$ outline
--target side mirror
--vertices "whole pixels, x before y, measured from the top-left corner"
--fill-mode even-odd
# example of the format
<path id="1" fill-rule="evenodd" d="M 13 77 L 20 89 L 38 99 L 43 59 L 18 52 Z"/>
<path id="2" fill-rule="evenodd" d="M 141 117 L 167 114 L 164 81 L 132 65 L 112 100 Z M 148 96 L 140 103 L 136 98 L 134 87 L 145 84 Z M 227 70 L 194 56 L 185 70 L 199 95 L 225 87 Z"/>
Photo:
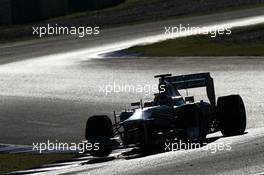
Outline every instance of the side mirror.
<path id="1" fill-rule="evenodd" d="M 138 107 L 142 104 L 139 102 L 134 102 L 136 103 L 131 103 L 131 105 L 132 107 L 137 106 Z"/>
<path id="2" fill-rule="evenodd" d="M 187 96 L 186 98 L 185 96 L 185 101 L 189 103 L 194 103 L 194 96 Z"/>
<path id="3" fill-rule="evenodd" d="M 154 105 L 154 102 L 145 102 L 144 105 L 144 107 L 150 107 Z"/>

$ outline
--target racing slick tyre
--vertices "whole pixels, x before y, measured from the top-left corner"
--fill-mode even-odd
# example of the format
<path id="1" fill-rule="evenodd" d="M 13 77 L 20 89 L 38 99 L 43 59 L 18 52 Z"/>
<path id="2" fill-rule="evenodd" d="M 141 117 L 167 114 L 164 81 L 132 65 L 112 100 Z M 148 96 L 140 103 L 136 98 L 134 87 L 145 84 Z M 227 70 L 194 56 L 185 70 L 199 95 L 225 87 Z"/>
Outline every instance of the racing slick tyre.
<path id="1" fill-rule="evenodd" d="M 246 128 L 246 112 L 243 100 L 242 100 L 241 96 L 237 95 L 233 95 L 229 96 L 219 97 L 217 103 L 217 113 L 219 121 L 220 130 L 224 136 L 240 135 L 244 133 Z"/>
<path id="2" fill-rule="evenodd" d="M 92 156 L 99 157 L 105 157 L 110 155 L 112 151 L 112 149 L 109 143 L 110 143 L 110 138 L 113 138 L 114 136 L 112 121 L 108 118 L 110 117 L 103 115 L 99 115 L 101 116 L 94 116 L 90 117 L 87 121 L 86 128 L 86 139 L 94 144 L 97 143 L 99 144 L 99 149 L 90 151 L 89 152 Z"/>

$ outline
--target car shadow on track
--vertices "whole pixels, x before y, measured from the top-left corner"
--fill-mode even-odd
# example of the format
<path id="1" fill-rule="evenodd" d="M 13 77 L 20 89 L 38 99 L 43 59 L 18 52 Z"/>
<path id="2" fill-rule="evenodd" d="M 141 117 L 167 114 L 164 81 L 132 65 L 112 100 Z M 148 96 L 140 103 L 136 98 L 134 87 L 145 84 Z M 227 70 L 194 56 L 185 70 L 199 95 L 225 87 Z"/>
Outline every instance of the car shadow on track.
<path id="1" fill-rule="evenodd" d="M 165 153 L 166 152 L 170 152 L 171 150 L 166 150 L 165 145 L 165 144 L 160 147 L 149 149 L 145 149 L 143 150 L 139 148 L 136 148 L 128 152 L 123 153 L 124 157 L 124 159 L 128 160 L 132 159 L 145 157 L 157 154 Z M 212 137 L 208 138 L 203 142 L 205 143 L 189 143 L 190 145 L 193 144 L 193 145 L 197 144 L 201 145 L 198 147 L 201 148 L 211 143 L 216 141 L 221 138 L 220 136 L 218 137 Z M 182 148 L 175 149 L 172 151 L 186 150 L 190 150 L 197 149 L 197 146 L 196 148 L 192 148 L 188 147 L 189 148 L 184 147 L 180 147 Z M 182 144 L 186 144 L 188 143 L 184 143 Z"/>
<path id="2" fill-rule="evenodd" d="M 116 158 L 113 156 L 109 157 L 99 158 L 94 158 L 86 162 L 80 164 L 83 165 L 90 164 L 94 164 L 106 162 L 115 160 Z"/>
<path id="3" fill-rule="evenodd" d="M 115 160 L 120 159 L 128 160 L 145 157 L 149 156 L 163 153 L 167 152 L 171 152 L 169 151 L 164 149 L 165 147 L 165 145 L 161 145 L 163 146 L 152 148 L 154 147 L 148 147 L 147 149 L 143 149 L 138 147 L 131 149 L 127 151 L 122 152 L 121 154 L 117 156 L 113 156 L 102 158 L 93 158 L 90 160 L 82 164 L 84 165 L 89 164 L 93 164 L 106 162 Z M 213 136 L 215 137 L 210 137 L 205 139 L 203 143 L 199 143 L 201 146 L 199 148 L 202 148 L 211 143 L 215 142 L 221 138 L 231 137 L 233 136 Z M 188 148 L 184 150 L 192 150 L 197 149 L 197 147 L 195 148 Z M 240 135 L 245 135 L 249 133 L 247 132 L 244 133 Z M 173 151 L 183 150 L 181 147 L 180 149 L 175 150 Z"/>
<path id="4" fill-rule="evenodd" d="M 121 153 L 121 154 L 117 156 L 113 156 L 102 158 L 94 158 L 84 163 L 83 164 L 83 165 L 101 163 L 111 161 L 119 159 L 129 160 L 139 158 L 145 157 L 162 153 L 169 152 L 164 149 L 165 147 L 165 145 L 161 145 L 161 146 L 153 148 L 153 147 L 144 149 L 137 147 Z M 208 138 L 204 141 L 207 144 L 201 144 L 203 145 L 200 147 L 207 146 L 205 145 L 216 141 L 221 138 L 220 136 L 218 137 L 212 137 Z M 177 151 L 176 149 L 175 151 Z"/>
<path id="5" fill-rule="evenodd" d="M 29 171 L 9 173 L 10 174 L 22 174 L 20 175 L 27 174 L 32 174 L 44 172 L 48 171 L 47 169 L 62 167 L 69 165 L 77 164 L 81 165 L 96 164 L 118 160 L 122 159 L 123 160 L 128 160 L 140 158 L 163 153 L 168 152 L 170 151 L 164 151 L 164 146 L 150 149 L 148 149 L 135 148 L 123 150 L 119 152 L 115 151 L 116 154 L 112 154 L 111 156 L 102 158 L 95 158 L 88 154 L 82 154 L 77 156 L 73 159 L 69 160 L 54 162 L 52 164 L 45 166 L 38 167 L 34 168 L 32 172 Z M 207 144 L 203 144 L 201 148 L 202 148 L 211 143 L 215 142 L 221 138 L 231 137 L 233 136 L 214 136 L 208 138 L 203 142 Z M 246 133 L 240 135 L 240 136 L 248 134 L 248 132 L 244 132 Z M 40 169 L 45 167 L 45 170 Z M 83 160 L 85 161 L 83 163 L 82 159 Z M 79 162 L 82 161 L 82 163 Z"/>

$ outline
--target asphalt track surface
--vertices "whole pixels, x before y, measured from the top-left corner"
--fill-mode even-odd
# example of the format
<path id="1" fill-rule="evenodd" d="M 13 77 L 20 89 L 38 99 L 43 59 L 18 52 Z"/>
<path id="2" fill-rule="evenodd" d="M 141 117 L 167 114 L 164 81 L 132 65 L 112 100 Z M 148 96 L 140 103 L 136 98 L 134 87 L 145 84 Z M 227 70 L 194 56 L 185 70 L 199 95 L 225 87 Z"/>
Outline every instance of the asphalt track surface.
<path id="1" fill-rule="evenodd" d="M 101 35 L 95 38 L 83 39 L 66 38 L 62 37 L 0 46 L 0 134 L 0 143 L 15 144 L 25 144 L 32 145 L 32 142 L 37 142 L 49 140 L 57 140 L 63 142 L 77 142 L 83 139 L 85 124 L 88 117 L 95 114 L 106 114 L 110 115 L 113 110 L 120 110 L 129 106 L 130 102 L 138 101 L 141 97 L 145 100 L 151 99 L 152 95 L 134 92 L 111 93 L 107 95 L 99 89 L 104 85 L 129 85 L 133 86 L 156 85 L 157 81 L 152 77 L 157 74 L 166 73 L 180 74 L 202 72 L 210 72 L 215 81 L 215 87 L 217 96 L 233 94 L 240 94 L 245 101 L 248 117 L 248 133 L 242 136 L 221 139 L 220 135 L 211 137 L 216 139 L 215 143 L 221 142 L 226 143 L 232 143 L 232 150 L 213 154 L 209 151 L 197 150 L 169 152 L 153 155 L 131 160 L 121 159 L 90 165 L 77 164 L 76 168 L 59 170 L 57 174 L 69 173 L 82 174 L 174 174 L 219 174 L 223 173 L 232 174 L 255 174 L 263 171 L 264 134 L 264 86 L 263 82 L 264 76 L 264 59 L 259 57 L 239 57 L 225 58 L 221 57 L 213 58 L 209 57 L 167 58 L 95 58 L 91 52 L 76 51 L 79 49 L 96 49 L 108 44 L 114 45 L 117 41 L 127 41 L 137 38 L 160 34 L 164 26 L 180 24 L 205 25 L 222 21 L 242 18 L 263 15 L 263 8 L 243 11 L 174 20 L 156 23 L 104 30 Z M 194 90 L 188 93 L 196 95 L 196 100 L 205 98 L 205 92 L 202 88 L 203 92 Z"/>

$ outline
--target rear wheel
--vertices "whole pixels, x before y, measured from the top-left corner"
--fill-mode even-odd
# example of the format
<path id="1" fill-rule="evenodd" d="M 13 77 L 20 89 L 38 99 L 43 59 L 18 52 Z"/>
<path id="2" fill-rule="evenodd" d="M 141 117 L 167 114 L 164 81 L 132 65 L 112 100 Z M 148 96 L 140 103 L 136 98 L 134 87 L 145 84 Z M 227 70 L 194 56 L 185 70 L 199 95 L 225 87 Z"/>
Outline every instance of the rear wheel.
<path id="1" fill-rule="evenodd" d="M 233 95 L 229 96 L 219 97 L 217 103 L 217 110 L 219 122 L 220 130 L 224 136 L 226 136 L 239 135 L 244 133 L 246 128 L 246 112 L 243 100 L 242 100 L 241 96 L 237 95 Z"/>
<path id="2" fill-rule="evenodd" d="M 86 139 L 94 144 L 97 143 L 99 144 L 99 150 L 93 150 L 88 152 L 93 156 L 98 157 L 105 157 L 111 154 L 112 150 L 112 149 L 109 143 L 110 143 L 110 138 L 113 138 L 114 136 L 113 128 L 112 123 L 108 116 L 102 115 L 100 116 L 93 116 L 88 119 L 86 126 Z"/>

